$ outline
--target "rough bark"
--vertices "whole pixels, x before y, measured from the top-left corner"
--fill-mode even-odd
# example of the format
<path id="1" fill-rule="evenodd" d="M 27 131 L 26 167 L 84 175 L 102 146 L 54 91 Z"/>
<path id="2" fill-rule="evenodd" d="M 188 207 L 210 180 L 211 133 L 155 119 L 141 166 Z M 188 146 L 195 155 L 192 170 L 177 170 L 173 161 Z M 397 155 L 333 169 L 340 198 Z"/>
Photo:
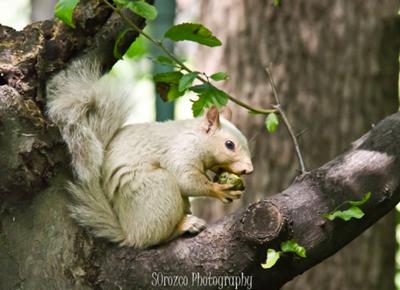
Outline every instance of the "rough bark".
<path id="1" fill-rule="evenodd" d="M 211 225 L 198 236 L 182 238 L 155 248 L 141 251 L 128 248 L 119 248 L 102 240 L 94 240 L 72 222 L 66 212 L 67 195 L 63 189 L 64 183 L 70 176 L 65 148 L 56 129 L 49 124 L 43 111 L 45 100 L 43 87 L 50 74 L 66 65 L 73 56 L 95 50 L 108 68 L 114 61 L 111 48 L 115 38 L 125 25 L 96 1 L 82 1 L 75 15 L 78 30 L 70 30 L 57 21 L 46 21 L 29 26 L 20 32 L 0 26 L 0 129 L 0 151 L 3 157 L 0 175 L 1 210 L 0 253 L 0 289 L 152 289 L 152 272 L 190 276 L 194 273 L 218 275 L 236 275 L 241 272 L 252 276 L 254 289 L 276 289 L 286 281 L 334 253 L 395 206 L 400 199 L 399 182 L 400 150 L 397 145 L 400 138 L 400 115 L 394 115 L 377 126 L 348 152 L 322 167 L 300 178 L 281 194 L 254 204 Z M 329 211 L 345 200 L 359 198 L 367 191 L 373 191 L 372 199 L 364 208 L 366 215 L 362 220 L 347 222 L 328 222 L 321 218 L 321 214 Z M 308 259 L 300 259 L 290 256 L 284 257 L 272 270 L 263 271 L 259 264 L 264 261 L 267 247 L 277 247 L 280 241 L 294 238 L 307 249 Z M 134 19 L 138 24 L 142 23 L 140 19 Z M 218 289 L 218 285 L 206 289 Z"/>
<path id="2" fill-rule="evenodd" d="M 2 158 L 0 169 L 0 269 L 0 289 L 82 289 L 79 283 L 79 275 L 83 275 L 81 269 L 75 265 L 82 257 L 81 235 L 76 227 L 71 223 L 65 210 L 66 199 L 61 189 L 69 174 L 69 158 L 57 128 L 47 121 L 44 110 L 45 104 L 44 88 L 46 80 L 55 72 L 67 65 L 71 58 L 86 51 L 96 51 L 102 59 L 105 69 L 110 68 L 115 61 L 112 50 L 116 37 L 125 27 L 124 22 L 98 1 L 81 0 L 74 14 L 76 29 L 72 30 L 57 20 L 49 20 L 32 24 L 20 31 L 0 25 L 0 150 Z M 126 36 L 120 50 L 124 51 L 136 35 L 132 33 Z M 143 20 L 129 13 L 129 17 L 139 25 L 143 27 Z"/>
<path id="3" fill-rule="evenodd" d="M 20 195 L 31 195 L 46 187 L 49 180 L 52 176 L 59 159 L 58 154 L 59 148 L 56 143 L 62 144 L 57 129 L 47 122 L 44 110 L 45 103 L 44 92 L 45 81 L 56 71 L 65 66 L 72 57 L 88 48 L 100 55 L 106 69 L 110 68 L 115 61 L 112 51 L 114 42 L 119 32 L 124 29 L 125 25 L 117 15 L 111 15 L 110 11 L 98 1 L 81 1 L 74 15 L 77 29 L 72 30 L 57 20 L 37 22 L 20 31 L 0 25 L 0 97 L 1 101 L 0 106 L 2 132 L 0 146 L 0 150 L 9 156 L 0 171 L 0 205 L 5 196 L 20 194 Z M 125 50 L 136 35 L 132 33 L 127 35 L 121 49 Z M 139 18 L 131 15 L 134 21 L 144 24 Z M 65 157 L 60 158 L 65 162 Z"/>
<path id="4" fill-rule="evenodd" d="M 355 142 L 350 150 L 316 170 L 298 178 L 292 185 L 281 193 L 251 205 L 246 209 L 225 217 L 195 237 L 181 238 L 166 245 L 140 251 L 127 248 L 119 248 L 98 241 L 96 249 L 90 257 L 90 270 L 95 265 L 96 273 L 91 278 L 92 285 L 101 289 L 132 289 L 150 289 L 156 285 L 152 273 L 162 273 L 164 277 L 178 275 L 188 277 L 188 284 L 183 285 L 182 289 L 196 289 L 198 284 L 192 285 L 192 274 L 198 273 L 206 278 L 209 272 L 213 276 L 236 275 L 242 273 L 252 276 L 253 289 L 279 289 L 284 283 L 333 254 L 391 210 L 400 201 L 400 178 L 398 174 L 400 167 L 400 149 L 397 145 L 400 140 L 400 112 L 381 121 L 375 128 Z M 358 200 L 367 192 L 372 192 L 372 198 L 363 207 L 365 215 L 361 220 L 341 221 L 329 221 L 323 218 L 323 214 L 331 211 L 347 200 Z M 262 270 L 259 264 L 265 260 L 266 248 L 277 248 L 281 242 L 292 238 L 307 249 L 307 258 L 303 259 L 289 255 L 283 258 L 270 270 Z M 209 289 L 217 289 L 221 285 L 216 284 Z M 172 286 L 164 284 L 166 290 Z M 163 289 L 160 284 L 156 289 Z"/>
<path id="5" fill-rule="evenodd" d="M 252 104 L 267 107 L 274 102 L 264 70 L 265 65 L 272 63 L 272 69 L 283 104 L 297 132 L 305 131 L 300 140 L 308 167 L 315 168 L 342 152 L 355 135 L 361 134 L 383 117 L 397 110 L 399 26 L 397 13 L 399 2 L 395 0 L 377 1 L 310 0 L 298 1 L 283 1 L 282 7 L 276 8 L 271 1 L 217 1 L 201 1 L 201 21 L 221 39 L 224 45 L 220 48 L 203 48 L 198 55 L 200 69 L 211 73 L 225 69 L 231 77 L 223 86 L 234 95 L 246 99 Z M 325 289 L 394 289 L 395 217 L 393 213 L 340 253 L 288 285 L 288 289 L 319 289 L 323 284 Z M 243 200 L 227 207 L 211 201 L 201 207 L 200 214 L 211 220 L 282 189 L 291 183 L 299 167 L 294 153 L 293 146 L 283 125 L 272 135 L 265 132 L 262 117 L 254 117 L 233 105 L 235 121 L 248 137 L 254 137 L 253 148 L 255 171 L 248 180 L 248 192 Z"/>

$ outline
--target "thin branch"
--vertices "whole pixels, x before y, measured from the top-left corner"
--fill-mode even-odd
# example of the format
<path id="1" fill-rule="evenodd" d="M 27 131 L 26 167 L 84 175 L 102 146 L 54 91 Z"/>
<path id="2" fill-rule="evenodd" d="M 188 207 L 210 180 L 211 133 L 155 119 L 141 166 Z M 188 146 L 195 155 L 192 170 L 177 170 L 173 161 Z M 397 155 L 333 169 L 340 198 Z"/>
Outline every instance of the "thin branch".
<path id="1" fill-rule="evenodd" d="M 268 78 L 273 92 L 273 95 L 275 99 L 277 104 L 272 107 L 276 108 L 281 115 L 283 121 L 291 137 L 295 149 L 296 155 L 298 159 L 300 164 L 301 172 L 303 174 L 307 172 L 300 148 L 297 137 L 288 119 L 286 114 L 281 105 L 279 98 L 274 80 L 270 69 L 268 65 L 267 67 L 266 65 L 265 70 Z"/>
<path id="2" fill-rule="evenodd" d="M 177 65 L 172 63 L 169 63 L 161 62 L 155 58 L 149 57 L 146 58 L 155 63 L 156 63 L 166 66 L 167 66 L 174 68 L 179 69 L 181 68 Z"/>
<path id="3" fill-rule="evenodd" d="M 194 72 L 190 68 L 186 66 L 183 62 L 165 47 L 162 42 L 154 39 L 140 28 L 134 22 L 121 12 L 120 8 L 118 8 L 113 5 L 107 0 L 101 0 L 115 12 L 133 29 L 142 35 L 147 39 L 153 44 L 159 48 L 175 62 L 179 67 L 181 69 L 187 72 Z M 275 109 L 265 109 L 252 106 L 236 98 L 229 94 L 227 94 L 228 99 L 240 106 L 245 108 L 250 111 L 254 113 L 263 114 L 268 114 L 273 112 L 276 113 L 280 113 Z M 196 78 L 205 84 L 210 82 L 199 74 Z M 214 85 L 210 84 L 214 87 Z"/>
<path id="4" fill-rule="evenodd" d="M 298 133 L 296 135 L 297 138 L 299 138 L 308 131 L 307 127 L 306 129 L 304 129 Z"/>

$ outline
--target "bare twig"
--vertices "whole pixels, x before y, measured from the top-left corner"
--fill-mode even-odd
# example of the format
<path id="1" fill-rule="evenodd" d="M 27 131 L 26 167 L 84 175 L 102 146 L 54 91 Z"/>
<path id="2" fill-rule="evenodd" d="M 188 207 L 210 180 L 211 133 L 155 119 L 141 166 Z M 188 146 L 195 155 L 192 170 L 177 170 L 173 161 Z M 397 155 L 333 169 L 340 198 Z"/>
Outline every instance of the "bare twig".
<path id="1" fill-rule="evenodd" d="M 306 173 L 306 169 L 305 165 L 300 148 L 297 137 L 288 119 L 286 114 L 281 105 L 279 98 L 274 80 L 270 69 L 268 65 L 265 69 L 268 78 L 273 92 L 273 95 L 275 99 L 277 104 L 272 107 L 276 108 L 281 115 L 283 121 L 291 137 L 295 150 L 297 158 L 298 158 L 302 174 Z"/>
<path id="2" fill-rule="evenodd" d="M 165 47 L 162 42 L 154 39 L 148 34 L 145 32 L 123 13 L 122 13 L 120 8 L 116 7 L 111 3 L 107 0 L 101 0 L 115 12 L 133 29 L 142 35 L 147 39 L 153 44 L 159 48 L 175 62 L 181 70 L 188 72 L 194 72 L 190 68 L 186 66 L 183 62 Z M 228 99 L 240 106 L 245 108 L 250 111 L 254 113 L 263 114 L 268 114 L 273 112 L 276 113 L 280 113 L 275 109 L 266 109 L 262 108 L 254 107 L 236 98 L 229 94 L 226 94 Z M 212 86 L 207 79 L 206 79 L 199 74 L 196 78 L 204 83 L 208 83 Z"/>
<path id="3" fill-rule="evenodd" d="M 307 127 L 306 129 L 301 130 L 300 132 L 296 134 L 296 137 L 299 138 L 300 137 L 308 131 Z"/>

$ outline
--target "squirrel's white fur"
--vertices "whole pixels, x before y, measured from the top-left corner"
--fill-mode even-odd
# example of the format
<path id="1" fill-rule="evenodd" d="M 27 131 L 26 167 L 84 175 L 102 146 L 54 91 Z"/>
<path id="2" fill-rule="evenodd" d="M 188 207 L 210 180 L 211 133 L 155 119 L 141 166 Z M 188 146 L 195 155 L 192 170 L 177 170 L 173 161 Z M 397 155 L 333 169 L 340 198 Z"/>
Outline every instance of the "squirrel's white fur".
<path id="1" fill-rule="evenodd" d="M 49 82 L 47 92 L 49 116 L 60 128 L 72 156 L 72 162 L 76 175 L 76 180 L 68 186 L 74 201 L 69 207 L 72 217 L 80 224 L 91 229 L 95 235 L 125 245 L 140 247 L 147 247 L 170 239 L 186 231 L 197 232 L 204 228 L 204 221 L 191 215 L 188 196 L 206 196 L 219 198 L 223 201 L 239 198 L 242 192 L 233 190 L 228 186 L 211 182 L 204 173 L 208 169 L 216 171 L 221 168 L 239 174 L 252 172 L 252 166 L 246 139 L 234 125 L 220 116 L 219 112 L 214 108 L 210 109 L 204 117 L 191 120 L 124 125 L 132 106 L 127 94 L 116 85 L 106 79 L 101 78 L 99 65 L 94 60 L 76 60 L 66 70 L 59 73 Z M 224 144 L 228 140 L 235 142 L 235 150 L 228 150 Z M 229 113 L 224 114 L 229 120 Z"/>

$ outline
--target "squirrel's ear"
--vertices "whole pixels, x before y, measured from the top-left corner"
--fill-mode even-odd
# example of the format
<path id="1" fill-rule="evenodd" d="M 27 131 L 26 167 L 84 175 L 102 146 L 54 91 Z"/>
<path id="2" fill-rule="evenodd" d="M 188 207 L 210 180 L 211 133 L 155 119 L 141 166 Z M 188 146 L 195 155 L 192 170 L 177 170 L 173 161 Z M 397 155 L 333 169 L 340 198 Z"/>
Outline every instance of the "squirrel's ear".
<path id="1" fill-rule="evenodd" d="M 220 127 L 219 113 L 217 108 L 214 106 L 212 106 L 207 112 L 205 116 L 203 121 L 204 127 L 206 133 L 214 132 L 216 129 Z"/>
<path id="2" fill-rule="evenodd" d="M 223 107 L 220 111 L 220 115 L 225 119 L 229 121 L 231 121 L 232 117 L 232 111 L 229 107 L 225 106 L 227 107 Z"/>

